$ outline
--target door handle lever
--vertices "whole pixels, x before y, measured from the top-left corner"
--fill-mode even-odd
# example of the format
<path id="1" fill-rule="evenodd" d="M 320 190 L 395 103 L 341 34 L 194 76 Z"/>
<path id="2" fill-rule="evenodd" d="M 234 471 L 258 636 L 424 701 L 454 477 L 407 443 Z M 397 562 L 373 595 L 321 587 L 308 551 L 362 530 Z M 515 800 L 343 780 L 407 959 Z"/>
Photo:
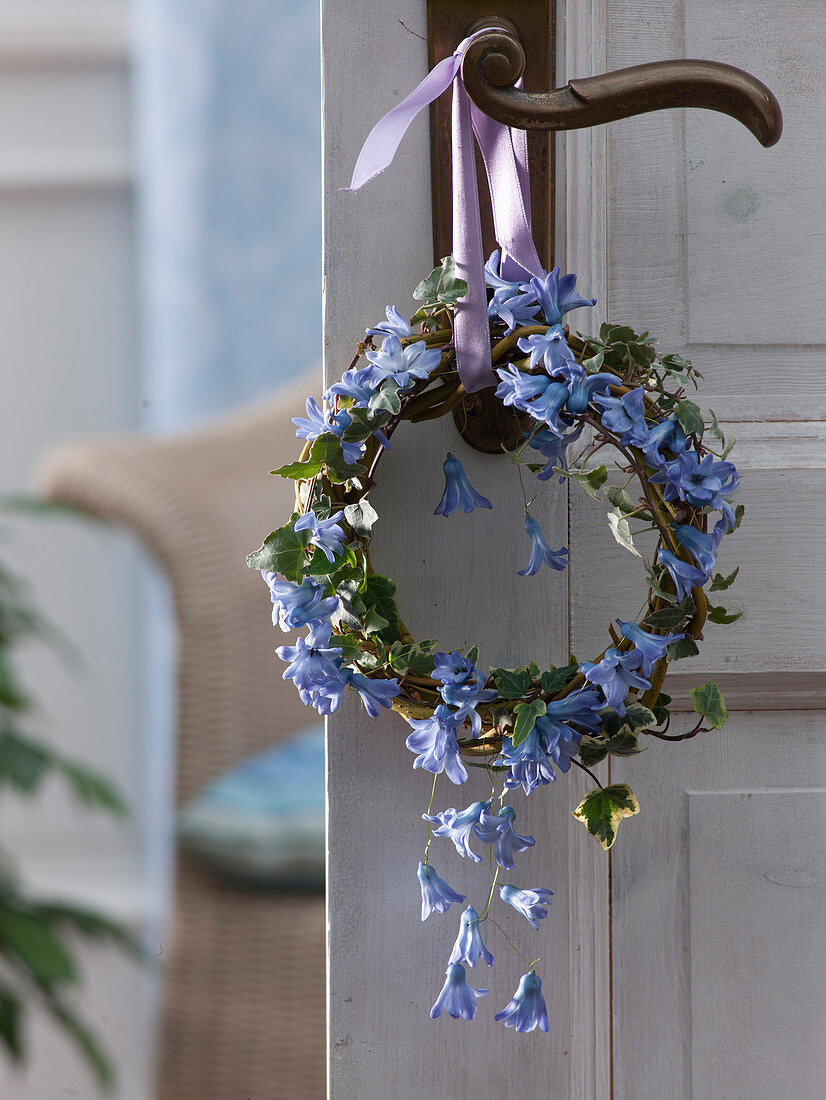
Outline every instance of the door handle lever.
<path id="1" fill-rule="evenodd" d="M 571 80 L 566 87 L 543 92 L 529 92 L 513 87 L 524 70 L 524 51 L 515 30 L 508 20 L 496 18 L 481 20 L 473 27 L 492 27 L 474 39 L 465 52 L 462 68 L 463 83 L 469 95 L 484 114 L 513 127 L 529 130 L 565 130 L 589 127 L 648 112 L 677 107 L 711 109 L 741 121 L 766 148 L 774 145 L 782 134 L 782 114 L 778 101 L 770 89 L 755 77 L 739 68 L 714 61 L 685 59 L 654 62 L 621 69 L 598 76 Z"/>

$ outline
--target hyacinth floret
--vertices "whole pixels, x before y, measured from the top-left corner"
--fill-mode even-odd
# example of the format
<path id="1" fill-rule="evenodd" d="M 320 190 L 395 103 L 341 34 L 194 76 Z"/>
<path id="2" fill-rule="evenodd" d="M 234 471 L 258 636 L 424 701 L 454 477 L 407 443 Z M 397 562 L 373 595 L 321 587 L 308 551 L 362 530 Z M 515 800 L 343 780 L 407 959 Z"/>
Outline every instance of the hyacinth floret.
<path id="1" fill-rule="evenodd" d="M 555 570 L 564 570 L 567 565 L 568 547 L 562 547 L 557 551 L 552 550 L 545 539 L 540 525 L 535 518 L 526 513 L 524 523 L 525 530 L 531 541 L 531 551 L 528 565 L 522 570 L 517 571 L 520 576 L 531 576 L 537 574 L 543 563 Z"/>
<path id="2" fill-rule="evenodd" d="M 464 902 L 466 898 L 451 887 L 438 875 L 433 867 L 420 860 L 417 869 L 417 875 L 421 889 L 422 901 L 421 920 L 425 922 L 433 912 L 444 914 L 451 904 Z"/>
<path id="3" fill-rule="evenodd" d="M 437 348 L 428 350 L 426 342 L 422 341 L 403 346 L 397 336 L 391 334 L 384 339 L 380 349 L 366 351 L 366 357 L 372 366 L 371 380 L 376 388 L 387 379 L 392 378 L 402 390 L 418 379 L 426 379 L 441 362 L 441 351 Z"/>
<path id="4" fill-rule="evenodd" d="M 465 968 L 459 963 L 449 963 L 446 972 L 446 980 L 440 993 L 430 1011 L 431 1018 L 437 1018 L 445 1012 L 454 1019 L 462 1018 L 469 1021 L 475 1017 L 477 1010 L 477 999 L 490 991 L 486 989 L 476 989 L 467 985 Z"/>
<path id="5" fill-rule="evenodd" d="M 642 676 L 649 677 L 658 661 L 664 656 L 669 645 L 683 638 L 685 633 L 678 633 L 652 634 L 633 622 L 627 622 L 617 619 L 621 634 L 628 640 L 632 642 L 637 653 L 641 654 L 642 658 L 639 669 Z"/>
<path id="6" fill-rule="evenodd" d="M 622 718 L 625 714 L 625 699 L 632 688 L 645 690 L 652 685 L 638 670 L 642 662 L 642 655 L 636 648 L 623 653 L 612 646 L 605 653 L 599 662 L 582 662 L 579 667 L 587 681 L 600 687 L 605 697 L 605 705 L 609 706 Z"/>
<path id="7" fill-rule="evenodd" d="M 328 619 L 338 607 L 339 600 L 336 595 L 325 597 L 323 586 L 310 577 L 304 577 L 300 586 L 288 581 L 280 581 L 276 572 L 262 571 L 261 575 L 269 587 L 273 605 L 272 622 L 286 632 L 305 626 L 312 622 Z"/>
<path id="8" fill-rule="evenodd" d="M 367 328 L 366 337 L 392 335 L 398 338 L 412 337 L 414 333 L 410 325 L 394 306 L 388 305 L 385 310 L 386 320 L 380 323 L 374 328 Z"/>
<path id="9" fill-rule="evenodd" d="M 443 466 L 445 481 L 445 486 L 441 500 L 434 511 L 434 515 L 441 515 L 447 517 L 459 508 L 466 514 L 478 507 L 492 509 L 492 503 L 481 494 L 476 491 L 470 483 L 465 473 L 463 465 L 455 456 L 448 453 Z"/>
<path id="10" fill-rule="evenodd" d="M 707 507 L 714 510 L 720 510 L 725 499 L 735 491 L 739 483 L 739 474 L 732 463 L 725 461 L 715 461 L 714 456 L 709 453 L 701 459 L 695 450 L 684 452 L 674 459 L 665 463 L 663 467 L 650 477 L 651 483 L 663 485 L 663 496 L 666 501 L 684 500 L 696 508 Z"/>
<path id="11" fill-rule="evenodd" d="M 431 717 L 423 719 L 406 719 L 414 731 L 406 739 L 406 747 L 417 755 L 413 765 L 414 769 L 421 768 L 433 774 L 445 773 L 452 782 L 457 785 L 463 784 L 469 777 L 462 761 L 455 730 L 461 724 L 447 706 L 439 705 Z"/>
<path id="12" fill-rule="evenodd" d="M 500 899 L 510 905 L 518 912 L 522 914 L 534 928 L 538 930 L 538 921 L 547 917 L 547 907 L 551 906 L 552 891 L 542 888 L 522 889 L 509 885 L 503 885 L 500 889 Z"/>
<path id="13" fill-rule="evenodd" d="M 493 855 L 499 867 L 510 870 L 515 867 L 514 856 L 535 845 L 535 839 L 530 836 L 523 836 L 517 833 L 513 826 L 515 811 L 509 806 L 503 806 L 497 815 L 489 813 L 489 804 L 481 814 L 474 831 L 477 837 L 484 843 L 491 845 Z"/>
<path id="14" fill-rule="evenodd" d="M 530 1032 L 537 1027 L 544 1032 L 548 1032 L 549 1024 L 546 1006 L 539 977 L 532 970 L 521 977 L 517 990 L 505 1009 L 495 1014 L 494 1021 L 504 1022 L 506 1027 L 514 1027 L 517 1032 L 522 1033 Z"/>
<path id="15" fill-rule="evenodd" d="M 423 819 L 439 827 L 432 830 L 434 837 L 448 837 L 453 843 L 459 855 L 463 857 L 468 856 L 473 862 L 481 862 L 481 858 L 468 846 L 483 811 L 489 808 L 491 801 L 483 802 L 479 801 L 473 803 L 461 812 L 452 807 L 434 815 L 426 813 L 422 815 Z"/>
<path id="16" fill-rule="evenodd" d="M 494 966 L 494 957 L 484 944 L 482 938 L 479 925 L 479 916 L 473 906 L 469 905 L 462 914 L 460 921 L 460 929 L 449 959 L 449 963 L 466 963 L 474 968 L 481 958 L 489 966 Z"/>
<path id="17" fill-rule="evenodd" d="M 311 395 L 305 402 L 307 418 L 295 417 L 291 421 L 297 426 L 295 436 L 311 442 L 323 434 L 331 434 L 340 439 L 344 461 L 350 463 L 356 463 L 364 451 L 363 444 L 345 441 L 341 436 L 352 423 L 352 418 L 345 409 L 333 414 L 329 410 L 325 412 L 319 406 Z"/>
<path id="18" fill-rule="evenodd" d="M 308 511 L 297 520 L 294 525 L 294 531 L 307 530 L 311 532 L 309 542 L 320 549 L 331 564 L 343 553 L 343 544 L 347 537 L 345 532 L 338 523 L 344 516 L 344 511 L 340 510 L 325 519 L 319 519 L 314 512 Z"/>
<path id="19" fill-rule="evenodd" d="M 645 419 L 644 392 L 643 387 L 638 387 L 618 398 L 597 394 L 592 401 L 602 409 L 601 422 L 604 427 L 618 435 L 623 446 L 631 445 L 641 448 L 648 444 L 650 434 Z"/>

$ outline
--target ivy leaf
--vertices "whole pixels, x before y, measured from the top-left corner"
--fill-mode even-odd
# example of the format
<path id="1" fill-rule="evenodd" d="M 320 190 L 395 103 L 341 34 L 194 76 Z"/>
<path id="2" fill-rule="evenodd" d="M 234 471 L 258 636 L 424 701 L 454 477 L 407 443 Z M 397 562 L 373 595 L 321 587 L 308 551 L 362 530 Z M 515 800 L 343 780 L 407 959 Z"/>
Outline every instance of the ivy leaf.
<path id="1" fill-rule="evenodd" d="M 730 624 L 736 621 L 744 615 L 744 610 L 740 610 L 735 612 L 729 612 L 721 605 L 716 606 L 709 604 L 708 611 L 708 621 L 717 624 Z"/>
<path id="2" fill-rule="evenodd" d="M 709 434 L 720 441 L 723 446 L 725 446 L 725 436 L 721 429 L 720 430 L 718 419 L 714 411 L 710 409 L 709 413 L 712 419 L 711 425 L 707 429 Z"/>
<path id="3" fill-rule="evenodd" d="M 710 592 L 724 590 L 729 588 L 736 578 L 739 572 L 739 565 L 732 573 L 725 577 L 721 574 L 715 574 L 709 589 Z"/>
<path id="4" fill-rule="evenodd" d="M 389 664 L 393 670 L 403 676 L 408 673 L 417 676 L 426 676 L 432 673 L 434 665 L 433 652 L 437 644 L 436 640 L 430 640 L 417 644 L 405 644 L 399 641 L 393 643 L 389 653 Z"/>
<path id="5" fill-rule="evenodd" d="M 341 570 L 355 565 L 355 554 L 351 547 L 345 545 L 341 555 L 335 557 L 332 564 L 322 550 L 314 547 L 313 555 L 309 563 L 303 566 L 303 572 L 310 576 L 328 576 L 332 577 Z"/>
<path id="6" fill-rule="evenodd" d="M 577 673 L 578 669 L 576 662 L 565 666 L 558 667 L 542 673 L 540 680 L 543 691 L 547 694 L 552 695 L 558 694 L 563 688 L 567 686 Z"/>
<path id="7" fill-rule="evenodd" d="M 659 724 L 658 720 L 653 712 L 642 704 L 638 702 L 634 702 L 627 707 L 624 722 L 633 733 L 651 728 Z"/>
<path id="8" fill-rule="evenodd" d="M 537 718 L 546 713 L 546 703 L 541 699 L 535 699 L 529 702 L 517 703 L 514 709 L 516 719 L 512 739 L 513 746 L 516 747 L 524 741 L 533 729 Z"/>
<path id="9" fill-rule="evenodd" d="M 456 277 L 456 264 L 452 255 L 442 259 L 441 265 L 433 270 L 416 288 L 413 293 L 413 297 L 427 305 L 439 303 L 450 306 L 455 306 L 458 301 L 468 294 L 468 283 Z"/>
<path id="10" fill-rule="evenodd" d="M 589 373 L 594 373 L 599 371 L 603 364 L 604 360 L 604 352 L 599 349 L 595 355 L 582 361 L 581 366 Z"/>
<path id="11" fill-rule="evenodd" d="M 687 636 L 670 644 L 667 649 L 668 661 L 674 661 L 691 657 L 698 655 L 699 649 L 694 638 Z"/>
<path id="12" fill-rule="evenodd" d="M 372 538 L 372 529 L 378 519 L 378 514 L 366 498 L 363 498 L 357 502 L 346 506 L 344 510 L 346 520 L 357 537 L 368 539 Z"/>
<path id="13" fill-rule="evenodd" d="M 592 767 L 596 764 L 600 763 L 608 754 L 608 743 L 586 735 L 581 738 L 579 750 L 579 757 L 582 763 L 587 767 Z"/>
<path id="14" fill-rule="evenodd" d="M 358 463 L 347 463 L 344 458 L 341 441 L 337 436 L 326 433 L 319 436 L 313 443 L 309 458 L 311 464 L 318 464 L 326 469 L 329 480 L 334 483 L 343 483 L 366 472 L 366 468 Z"/>
<path id="15" fill-rule="evenodd" d="M 676 407 L 675 414 L 686 435 L 697 435 L 698 439 L 702 437 L 704 429 L 704 421 L 702 412 L 696 404 L 689 400 L 682 400 Z"/>
<path id="16" fill-rule="evenodd" d="M 598 492 L 607 479 L 607 470 L 604 464 L 586 473 L 579 470 L 565 470 L 560 467 L 554 467 L 554 472 L 565 477 L 572 478 L 580 483 L 587 493 L 594 499 L 599 500 Z"/>
<path id="17" fill-rule="evenodd" d="M 635 506 L 629 494 L 623 489 L 612 486 L 606 486 L 603 491 L 604 497 L 617 509 L 621 512 L 627 514 L 634 511 Z"/>
<path id="18" fill-rule="evenodd" d="M 633 539 L 628 521 L 623 515 L 621 510 L 617 507 L 611 512 L 607 514 L 610 529 L 615 540 L 619 545 L 633 554 L 634 556 L 641 557 L 641 555 L 634 544 Z"/>
<path id="19" fill-rule="evenodd" d="M 672 697 L 666 693 L 660 692 L 652 707 L 654 713 L 657 720 L 657 724 L 662 725 L 668 717 L 669 712 L 668 709 L 669 705 L 672 701 Z"/>
<path id="20" fill-rule="evenodd" d="M 591 791 L 573 812 L 573 816 L 584 823 L 589 833 L 597 839 L 604 849 L 608 850 L 614 842 L 619 823 L 625 818 L 636 815 L 639 811 L 639 804 L 632 790 L 625 784 L 617 784 Z"/>
<path id="21" fill-rule="evenodd" d="M 643 621 L 643 625 L 658 630 L 669 630 L 681 625 L 694 615 L 696 607 L 691 597 L 687 596 L 678 606 L 660 609 L 649 614 Z"/>
<path id="22" fill-rule="evenodd" d="M 742 503 L 735 506 L 735 519 L 732 531 L 736 531 L 740 527 L 745 511 L 745 507 Z"/>
<path id="23" fill-rule="evenodd" d="M 473 645 L 468 651 L 466 655 L 468 660 L 475 666 L 477 664 L 479 655 L 479 649 L 478 645 Z"/>
<path id="24" fill-rule="evenodd" d="M 374 612 L 385 620 L 387 625 L 377 632 L 382 641 L 389 644 L 399 639 L 401 626 L 395 598 L 396 586 L 394 582 L 387 577 L 380 574 L 369 574 L 366 579 L 363 595 L 363 599 L 368 615 L 373 608 Z"/>
<path id="25" fill-rule="evenodd" d="M 373 414 L 385 413 L 395 417 L 401 410 L 401 400 L 398 393 L 399 385 L 391 379 L 386 379 L 371 397 L 368 404 L 368 411 Z"/>
<path id="26" fill-rule="evenodd" d="M 389 620 L 383 617 L 378 611 L 375 606 L 368 607 L 363 619 L 363 628 L 365 633 L 370 634 L 379 634 L 389 626 Z"/>
<path id="27" fill-rule="evenodd" d="M 533 679 L 526 665 L 515 669 L 493 668 L 489 671 L 493 677 L 496 688 L 501 698 L 506 699 L 520 699 L 530 687 Z"/>
<path id="28" fill-rule="evenodd" d="M 322 466 L 321 461 L 309 460 L 304 462 L 296 461 L 282 466 L 274 470 L 270 471 L 271 474 L 294 480 L 300 480 L 305 481 L 310 479 L 320 473 Z"/>
<path id="29" fill-rule="evenodd" d="M 728 719 L 728 714 L 724 699 L 717 682 L 710 680 L 700 687 L 689 689 L 689 694 L 691 698 L 696 712 L 705 719 L 716 729 L 721 729 Z"/>
<path id="30" fill-rule="evenodd" d="M 267 536 L 261 548 L 247 557 L 247 563 L 250 568 L 269 572 L 277 572 L 293 583 L 301 583 L 305 558 L 305 551 L 310 535 L 308 531 L 295 532 L 293 525 L 299 516 L 295 512 L 288 523 Z"/>
<path id="31" fill-rule="evenodd" d="M 609 739 L 606 746 L 609 752 L 613 755 L 624 757 L 637 754 L 645 750 L 640 748 L 637 734 L 624 725 L 617 734 Z"/>

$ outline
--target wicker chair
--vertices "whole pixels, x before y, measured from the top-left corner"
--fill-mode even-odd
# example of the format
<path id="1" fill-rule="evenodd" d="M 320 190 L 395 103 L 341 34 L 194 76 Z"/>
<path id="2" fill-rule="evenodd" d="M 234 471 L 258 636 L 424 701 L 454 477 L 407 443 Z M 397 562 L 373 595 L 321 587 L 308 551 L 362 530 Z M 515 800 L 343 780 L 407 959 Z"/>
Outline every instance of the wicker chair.
<path id="1" fill-rule="evenodd" d="M 46 457 L 39 474 L 39 487 L 52 500 L 67 502 L 131 529 L 148 547 L 168 576 L 173 593 L 178 636 L 176 801 L 180 806 L 208 781 L 246 756 L 307 726 L 306 713 L 291 685 L 278 675 L 267 592 L 258 575 L 245 568 L 244 557 L 291 510 L 293 485 L 266 472 L 296 456 L 296 442 L 290 417 L 303 413 L 303 397 L 318 379 L 303 378 L 266 405 L 179 437 L 82 442 L 59 448 Z M 279 1097 L 312 1100 L 325 1094 L 325 1024 L 324 901 L 319 895 L 258 892 L 225 885 L 182 853 L 176 859 L 170 928 L 164 952 L 168 966 L 161 1036 L 158 1100 L 272 1100 Z"/>

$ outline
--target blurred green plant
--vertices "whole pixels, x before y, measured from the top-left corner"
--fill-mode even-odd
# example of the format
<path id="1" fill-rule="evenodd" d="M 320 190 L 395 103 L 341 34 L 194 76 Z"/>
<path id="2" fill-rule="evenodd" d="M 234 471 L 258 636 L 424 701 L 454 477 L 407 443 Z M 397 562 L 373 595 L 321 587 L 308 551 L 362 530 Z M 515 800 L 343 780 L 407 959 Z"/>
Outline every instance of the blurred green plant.
<path id="1" fill-rule="evenodd" d="M 80 981 L 81 971 L 72 943 L 79 937 L 106 939 L 142 961 L 147 955 L 135 937 L 118 924 L 87 908 L 35 898 L 27 890 L 10 856 L 0 848 L 0 1046 L 14 1062 L 23 1063 L 27 1055 L 25 1028 L 27 1011 L 36 1004 L 46 1011 L 78 1046 L 102 1090 L 110 1091 L 116 1079 L 111 1059 L 90 1027 L 74 1008 L 70 998 Z M 38 706 L 18 674 L 19 648 L 33 640 L 67 650 L 67 642 L 35 608 L 28 584 L 0 562 L 0 794 L 10 790 L 27 797 L 35 796 L 48 776 L 59 776 L 84 806 L 120 817 L 127 816 L 127 807 L 113 785 L 97 772 L 55 750 L 29 732 L 29 723 Z M 0 502 L 1 511 L 47 515 L 68 510 L 24 498 L 8 498 Z"/>

